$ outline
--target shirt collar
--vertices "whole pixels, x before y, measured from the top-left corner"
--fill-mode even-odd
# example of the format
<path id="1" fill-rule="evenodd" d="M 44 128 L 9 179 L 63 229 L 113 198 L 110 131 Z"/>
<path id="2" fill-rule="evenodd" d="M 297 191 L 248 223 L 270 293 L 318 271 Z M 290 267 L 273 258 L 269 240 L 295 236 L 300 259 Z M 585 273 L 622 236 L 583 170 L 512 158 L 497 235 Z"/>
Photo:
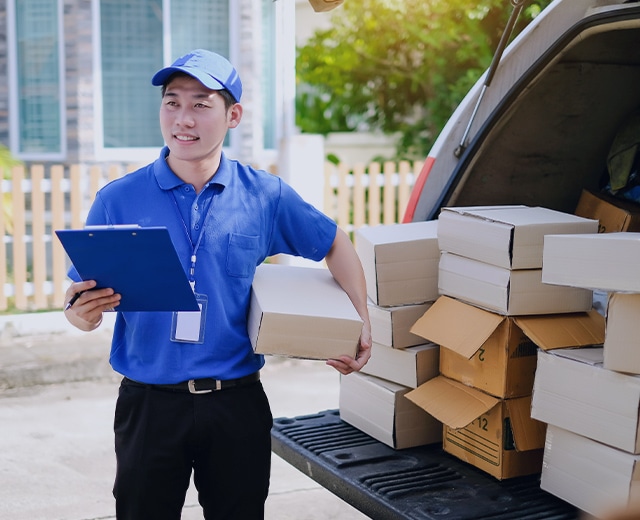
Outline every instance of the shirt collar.
<path id="1" fill-rule="evenodd" d="M 154 162 L 154 174 L 160 188 L 164 190 L 170 190 L 186 183 L 174 173 L 168 165 L 166 158 L 169 154 L 169 149 L 166 145 L 161 151 L 159 158 Z M 205 185 L 205 188 L 213 184 L 219 185 L 223 187 L 227 186 L 231 180 L 231 162 L 226 157 L 224 153 L 222 153 L 219 167 L 212 179 Z"/>

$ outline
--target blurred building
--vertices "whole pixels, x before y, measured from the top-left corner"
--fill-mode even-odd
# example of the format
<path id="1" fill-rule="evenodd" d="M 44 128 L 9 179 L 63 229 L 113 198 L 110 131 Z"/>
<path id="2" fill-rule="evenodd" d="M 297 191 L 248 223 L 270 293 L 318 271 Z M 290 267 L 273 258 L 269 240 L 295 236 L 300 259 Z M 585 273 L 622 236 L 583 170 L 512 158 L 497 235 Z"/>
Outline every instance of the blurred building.
<path id="1" fill-rule="evenodd" d="M 158 124 L 159 88 L 151 86 L 150 79 L 156 71 L 193 48 L 208 48 L 228 57 L 238 69 L 244 84 L 243 103 L 245 110 L 242 124 L 229 135 L 227 147 L 237 159 L 262 165 L 275 162 L 280 141 L 292 132 L 295 61 L 295 30 L 290 21 L 295 19 L 295 3 L 287 0 L 88 0 L 7 0 L 0 5 L 0 142 L 8 146 L 14 156 L 26 162 L 79 163 L 113 162 L 144 163 L 155 158 L 163 143 Z"/>

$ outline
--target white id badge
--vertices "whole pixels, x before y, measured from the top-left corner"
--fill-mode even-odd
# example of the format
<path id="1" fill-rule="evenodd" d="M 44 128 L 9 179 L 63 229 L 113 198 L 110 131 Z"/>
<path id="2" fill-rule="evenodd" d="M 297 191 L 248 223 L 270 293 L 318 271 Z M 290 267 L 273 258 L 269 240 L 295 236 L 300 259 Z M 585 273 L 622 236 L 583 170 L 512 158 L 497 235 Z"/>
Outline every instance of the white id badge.
<path id="1" fill-rule="evenodd" d="M 177 311 L 173 312 L 170 341 L 181 342 L 199 344 L 204 343 L 205 320 L 208 301 L 207 295 L 195 293 L 196 299 L 201 311 Z"/>

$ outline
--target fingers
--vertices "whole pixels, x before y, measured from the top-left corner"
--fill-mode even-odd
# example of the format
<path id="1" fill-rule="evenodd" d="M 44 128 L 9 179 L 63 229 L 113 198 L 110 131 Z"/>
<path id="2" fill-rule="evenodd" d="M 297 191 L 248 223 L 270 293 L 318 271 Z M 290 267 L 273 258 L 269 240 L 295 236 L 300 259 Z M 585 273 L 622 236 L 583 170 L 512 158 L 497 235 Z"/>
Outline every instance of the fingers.
<path id="1" fill-rule="evenodd" d="M 352 373 L 360 370 L 364 365 L 360 366 L 354 359 L 346 356 L 335 359 L 331 359 L 327 360 L 326 364 L 331 366 L 344 375 L 348 375 Z"/>
<path id="2" fill-rule="evenodd" d="M 102 319 L 102 312 L 114 309 L 120 304 L 121 295 L 116 293 L 110 288 L 95 289 L 96 281 L 84 281 L 71 284 L 66 292 L 65 299 L 65 314 L 71 322 L 84 330 L 97 327 L 100 323 Z"/>
<path id="3" fill-rule="evenodd" d="M 96 282 L 93 280 L 87 280 L 89 281 L 84 281 L 72 283 L 68 288 L 65 294 L 65 306 L 72 300 L 75 295 L 91 289 L 96 286 Z"/>
<path id="4" fill-rule="evenodd" d="M 363 343 L 362 338 L 359 344 L 358 351 L 355 358 L 348 356 L 341 356 L 335 359 L 331 359 L 327 360 L 326 364 L 334 368 L 344 375 L 347 375 L 360 370 L 364 367 L 370 358 L 371 354 L 371 345 L 370 338 L 368 343 Z"/>

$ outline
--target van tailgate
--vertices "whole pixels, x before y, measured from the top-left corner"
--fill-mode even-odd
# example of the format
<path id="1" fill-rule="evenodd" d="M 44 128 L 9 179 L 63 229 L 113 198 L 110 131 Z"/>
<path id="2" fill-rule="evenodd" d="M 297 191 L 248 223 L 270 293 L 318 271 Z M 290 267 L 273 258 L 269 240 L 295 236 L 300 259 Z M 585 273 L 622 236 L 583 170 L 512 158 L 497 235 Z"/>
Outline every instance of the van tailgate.
<path id="1" fill-rule="evenodd" d="M 313 415 L 275 419 L 272 431 L 272 450 L 277 455 L 354 507 L 373 519 L 466 520 L 510 520 L 543 519 L 566 520 L 579 518 L 579 510 L 554 496 L 540 489 L 539 475 L 521 477 L 499 481 L 492 477 L 444 452 L 439 444 L 401 450 L 394 450 L 341 420 L 338 410 L 326 410 Z"/>

